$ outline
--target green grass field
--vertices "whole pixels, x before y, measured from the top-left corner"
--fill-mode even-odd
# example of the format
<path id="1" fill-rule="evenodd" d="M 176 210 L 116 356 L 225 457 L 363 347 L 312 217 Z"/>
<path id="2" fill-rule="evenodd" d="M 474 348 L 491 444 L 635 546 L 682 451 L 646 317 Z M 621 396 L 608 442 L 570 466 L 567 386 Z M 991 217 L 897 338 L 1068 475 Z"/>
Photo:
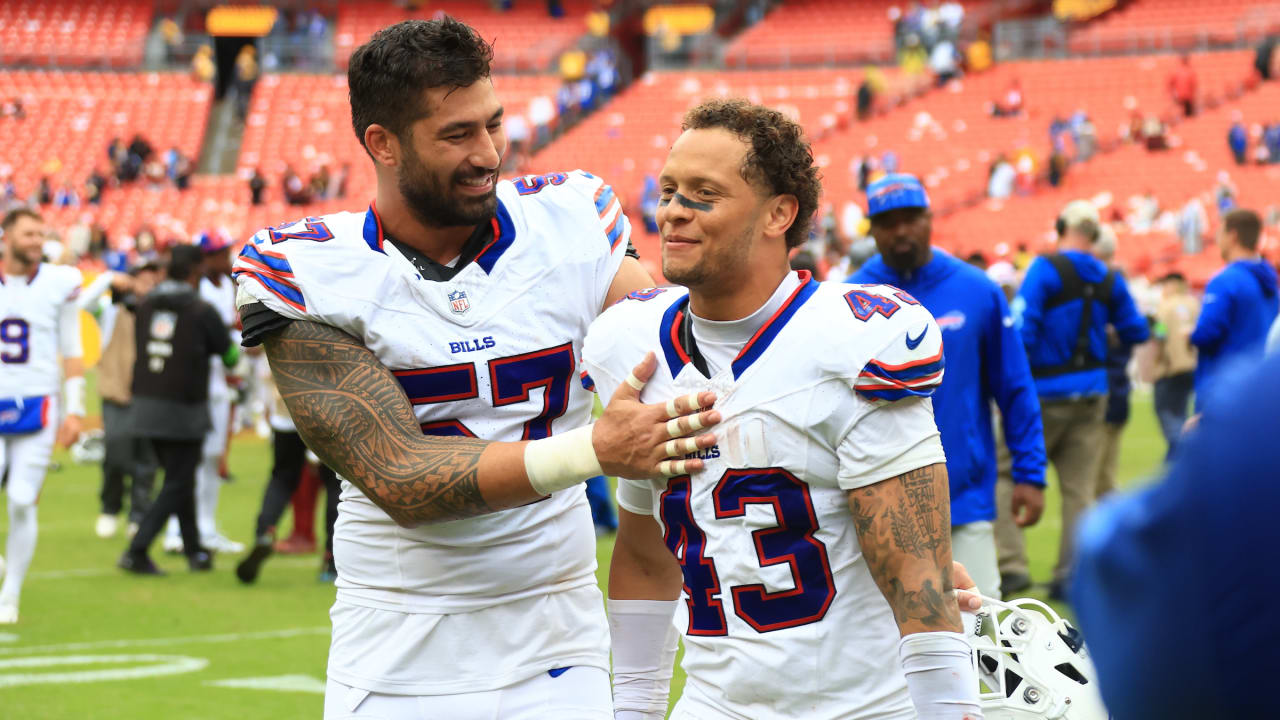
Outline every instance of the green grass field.
<path id="1" fill-rule="evenodd" d="M 328 639 L 328 611 L 334 588 L 316 583 L 317 556 L 274 556 L 256 586 L 243 587 L 231 573 L 236 559 L 221 557 L 213 574 L 189 574 L 181 557 L 164 556 L 157 546 L 152 556 L 172 575 L 162 578 L 134 578 L 113 568 L 125 544 L 123 537 L 103 541 L 93 534 L 100 471 L 94 466 L 74 466 L 61 454 L 62 469 L 48 476 L 41 502 L 39 547 L 25 586 L 20 624 L 0 627 L 0 718 L 51 720 L 128 719 L 145 720 L 243 720 L 262 718 L 320 718 Z M 230 468 L 239 481 L 224 487 L 218 518 L 225 535 L 248 542 L 269 467 L 268 445 L 255 438 L 241 437 L 235 444 Z M 1124 486 L 1154 473 L 1164 450 L 1155 422 L 1149 396 L 1137 395 L 1122 446 L 1119 475 Z M 1045 518 L 1028 534 L 1033 576 L 1047 581 L 1055 555 L 1059 523 L 1056 492 L 1051 491 Z M 613 543 L 606 537 L 597 545 L 602 588 Z M 678 671 L 671 698 L 678 697 L 684 676 Z"/>

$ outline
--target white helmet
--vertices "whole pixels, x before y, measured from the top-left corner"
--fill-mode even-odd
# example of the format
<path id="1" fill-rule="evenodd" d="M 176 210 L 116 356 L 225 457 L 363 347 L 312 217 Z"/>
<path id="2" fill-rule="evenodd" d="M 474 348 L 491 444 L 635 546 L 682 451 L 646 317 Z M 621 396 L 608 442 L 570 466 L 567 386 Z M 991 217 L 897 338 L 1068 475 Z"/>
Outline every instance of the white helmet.
<path id="1" fill-rule="evenodd" d="M 1027 598 L 1004 602 L 983 597 L 983 608 L 975 615 L 965 614 L 968 639 L 973 648 L 980 684 L 980 699 L 986 720 L 1108 720 L 1109 716 L 1096 686 L 1096 673 L 1079 631 L 1044 603 Z"/>
<path id="2" fill-rule="evenodd" d="M 103 430 L 95 429 L 82 432 L 70 447 L 70 453 L 73 461 L 79 464 L 94 464 L 101 463 L 105 456 L 105 444 Z"/>

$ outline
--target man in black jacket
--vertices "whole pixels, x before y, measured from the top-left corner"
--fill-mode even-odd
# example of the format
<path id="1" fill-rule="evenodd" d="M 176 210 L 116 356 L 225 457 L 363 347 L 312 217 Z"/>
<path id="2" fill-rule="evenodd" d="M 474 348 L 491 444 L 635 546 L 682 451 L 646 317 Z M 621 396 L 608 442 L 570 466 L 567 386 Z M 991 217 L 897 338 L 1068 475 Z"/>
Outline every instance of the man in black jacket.
<path id="1" fill-rule="evenodd" d="M 203 255 L 197 246 L 180 245 L 173 249 L 165 281 L 159 284 L 139 305 L 136 314 L 137 351 L 132 384 L 134 429 L 138 436 L 149 439 L 164 470 L 164 484 L 153 505 L 141 521 L 139 529 L 118 564 L 124 570 L 139 574 L 163 574 L 148 557 L 148 548 L 171 513 L 178 518 L 190 568 L 194 571 L 212 569 L 211 554 L 201 546 L 195 518 L 195 472 L 201 460 L 203 439 L 211 426 L 207 397 L 208 356 L 220 356 L 230 367 L 239 354 L 216 310 L 200 299 L 197 289 L 202 272 Z"/>

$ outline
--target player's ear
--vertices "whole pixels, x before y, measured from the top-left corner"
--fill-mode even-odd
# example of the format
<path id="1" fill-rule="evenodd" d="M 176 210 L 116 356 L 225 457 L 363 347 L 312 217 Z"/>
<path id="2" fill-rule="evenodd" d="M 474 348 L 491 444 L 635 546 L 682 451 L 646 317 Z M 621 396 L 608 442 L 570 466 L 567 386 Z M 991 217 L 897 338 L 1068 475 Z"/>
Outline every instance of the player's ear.
<path id="1" fill-rule="evenodd" d="M 784 237 L 787 231 L 795 221 L 798 213 L 798 199 L 792 194 L 783 194 L 772 197 L 768 203 L 764 220 L 763 234 L 767 237 Z"/>
<path id="2" fill-rule="evenodd" d="M 394 167 L 398 165 L 399 151 L 399 140 L 396 135 L 383 126 L 376 124 L 371 124 L 365 129 L 364 138 L 366 148 L 376 162 L 389 167 Z"/>

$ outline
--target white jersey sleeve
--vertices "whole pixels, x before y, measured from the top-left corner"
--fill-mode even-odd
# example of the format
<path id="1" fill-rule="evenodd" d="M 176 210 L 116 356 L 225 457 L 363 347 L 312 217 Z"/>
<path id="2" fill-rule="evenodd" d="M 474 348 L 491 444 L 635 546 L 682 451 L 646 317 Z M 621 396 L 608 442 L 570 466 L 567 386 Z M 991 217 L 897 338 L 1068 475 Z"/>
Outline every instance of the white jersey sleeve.
<path id="1" fill-rule="evenodd" d="M 603 243 L 609 248 L 609 252 L 598 256 L 599 270 L 594 274 L 595 284 L 590 291 L 597 300 L 596 309 L 602 310 L 611 284 L 626 254 L 630 241 L 631 225 L 613 188 L 603 180 L 582 170 L 538 176 L 530 175 L 516 179 L 513 184 L 518 194 L 523 197 L 540 194 L 544 188 L 561 186 L 561 191 L 548 195 L 548 211 L 558 216 L 552 220 L 552 227 L 577 228 L 596 238 L 587 241 Z"/>
<path id="2" fill-rule="evenodd" d="M 839 471 L 837 477 L 839 487 L 848 490 L 878 482 L 932 464 L 946 461 L 934 418 L 931 397 L 941 382 L 944 370 L 941 332 L 931 314 L 909 296 L 889 286 L 863 286 L 847 296 L 857 321 L 882 323 L 873 335 L 879 347 L 862 366 L 852 382 L 857 408 L 838 446 Z M 890 300 L 898 309 L 886 316 L 875 311 L 880 299 Z"/>

